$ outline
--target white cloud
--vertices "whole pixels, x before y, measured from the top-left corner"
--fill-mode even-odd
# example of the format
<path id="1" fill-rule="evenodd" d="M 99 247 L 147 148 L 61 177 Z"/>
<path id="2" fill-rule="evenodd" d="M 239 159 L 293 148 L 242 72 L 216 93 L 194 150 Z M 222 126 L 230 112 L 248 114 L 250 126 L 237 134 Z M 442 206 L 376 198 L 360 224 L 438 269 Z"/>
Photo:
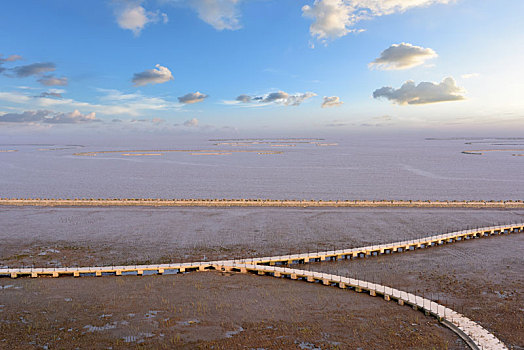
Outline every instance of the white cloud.
<path id="1" fill-rule="evenodd" d="M 383 97 L 400 105 L 413 104 L 426 104 L 440 102 L 464 100 L 463 89 L 457 86 L 455 80 L 451 77 L 447 77 L 440 83 L 426 82 L 422 82 L 417 85 L 412 81 L 405 82 L 398 90 L 391 87 L 383 87 L 374 91 L 372 96 L 375 98 L 379 98 Z"/>
<path id="2" fill-rule="evenodd" d="M 142 0 L 120 0 L 118 1 L 114 1 L 115 9 L 115 13 L 118 25 L 123 29 L 131 30 L 137 37 L 148 23 L 155 23 L 161 20 L 165 23 L 169 20 L 165 13 L 147 11 L 141 4 Z"/>
<path id="3" fill-rule="evenodd" d="M 423 64 L 426 60 L 437 57 L 436 52 L 430 48 L 426 48 L 406 43 L 402 43 L 400 44 L 394 44 L 382 52 L 379 57 L 369 64 L 369 68 L 374 68 L 382 70 L 399 70 L 411 68 Z"/>
<path id="4" fill-rule="evenodd" d="M 359 21 L 379 16 L 402 12 L 414 7 L 427 6 L 438 3 L 446 4 L 454 0 L 315 0 L 312 6 L 308 5 L 303 6 L 302 10 L 303 16 L 313 19 L 310 29 L 311 35 L 317 39 L 324 42 L 330 39 L 335 39 L 346 35 L 351 32 L 359 31 L 361 30 L 353 28 Z"/>
<path id="5" fill-rule="evenodd" d="M 177 98 L 180 103 L 188 104 L 192 104 L 204 101 L 208 96 L 197 91 L 198 92 L 193 93 L 189 93 L 183 96 Z"/>
<path id="6" fill-rule="evenodd" d="M 304 100 L 308 99 L 317 95 L 316 93 L 310 92 L 291 94 L 289 94 L 283 91 L 278 91 L 259 96 L 251 96 L 243 94 L 238 96 L 236 99 L 236 103 L 248 103 L 255 102 L 264 104 L 275 103 L 284 105 L 289 106 L 299 106 Z"/>
<path id="7" fill-rule="evenodd" d="M 302 7 L 303 15 L 314 20 L 310 27 L 310 34 L 320 40 L 342 37 L 351 31 L 350 26 L 352 25 L 351 10 L 347 3 L 342 0 L 315 0 L 313 6 L 306 5 Z"/>
<path id="8" fill-rule="evenodd" d="M 29 102 L 31 99 L 30 97 L 24 94 L 16 92 L 0 92 L 0 101 L 4 101 L 12 103 L 16 103 L 20 104 Z"/>
<path id="9" fill-rule="evenodd" d="M 189 127 L 197 127 L 199 124 L 199 122 L 197 118 L 193 118 L 189 120 L 188 120 L 183 123 L 184 126 Z"/>
<path id="10" fill-rule="evenodd" d="M 96 114 L 93 112 L 86 114 L 82 114 L 77 110 L 67 113 L 59 113 L 47 110 L 39 110 L 35 111 L 25 111 L 22 113 L 7 113 L 1 116 L 0 117 L 0 122 L 13 123 L 37 123 L 60 124 L 75 124 L 96 122 L 101 121 L 96 118 Z"/>
<path id="11" fill-rule="evenodd" d="M 124 114 L 132 116 L 139 116 L 145 113 L 152 112 L 178 110 L 183 106 L 181 104 L 164 99 L 160 97 L 150 97 L 137 93 L 127 94 L 117 90 L 98 89 L 106 94 L 99 99 L 104 102 L 104 104 L 98 105 L 96 111 L 102 114 Z"/>
<path id="12" fill-rule="evenodd" d="M 282 103 L 285 105 L 295 106 L 299 106 L 303 101 L 312 97 L 317 96 L 317 94 L 312 92 L 307 92 L 305 93 L 300 93 L 292 95 L 284 99 Z"/>
<path id="13" fill-rule="evenodd" d="M 87 123 L 101 121 L 96 118 L 96 112 L 91 112 L 87 114 L 82 114 L 77 109 L 72 112 L 68 113 L 59 113 L 55 114 L 43 120 L 47 123 L 60 124 L 68 124 Z"/>
<path id="14" fill-rule="evenodd" d="M 28 94 L 31 91 L 25 92 L 0 92 L 0 101 L 23 105 L 24 108 L 38 109 L 47 108 L 66 110 L 74 109 L 95 111 L 97 113 L 104 115 L 127 115 L 137 117 L 151 112 L 180 110 L 183 105 L 178 103 L 172 102 L 160 97 L 151 97 L 145 96 L 139 93 L 126 94 L 117 90 L 97 89 L 104 94 L 98 98 L 101 103 L 92 103 L 63 98 L 59 99 L 39 96 L 35 97 Z"/>
<path id="15" fill-rule="evenodd" d="M 148 84 L 158 84 L 167 82 L 174 79 L 172 74 L 170 70 L 166 67 L 157 64 L 154 66 L 158 69 L 150 69 L 143 72 L 135 73 L 132 80 L 135 86 L 142 86 Z"/>
<path id="16" fill-rule="evenodd" d="M 429 6 L 435 4 L 445 4 L 455 1 L 453 0 L 351 0 L 347 2 L 354 4 L 354 6 L 372 14 L 377 16 L 393 14 L 399 12 L 403 12 L 411 8 Z"/>
<path id="17" fill-rule="evenodd" d="M 323 101 L 321 106 L 322 108 L 339 106 L 343 104 L 343 103 L 338 96 L 334 96 L 326 97 L 327 96 L 323 97 Z"/>
<path id="18" fill-rule="evenodd" d="M 236 30 L 242 28 L 239 21 L 240 15 L 238 8 L 239 0 L 191 0 L 190 3 L 192 7 L 196 10 L 200 19 L 209 24 L 218 30 Z"/>

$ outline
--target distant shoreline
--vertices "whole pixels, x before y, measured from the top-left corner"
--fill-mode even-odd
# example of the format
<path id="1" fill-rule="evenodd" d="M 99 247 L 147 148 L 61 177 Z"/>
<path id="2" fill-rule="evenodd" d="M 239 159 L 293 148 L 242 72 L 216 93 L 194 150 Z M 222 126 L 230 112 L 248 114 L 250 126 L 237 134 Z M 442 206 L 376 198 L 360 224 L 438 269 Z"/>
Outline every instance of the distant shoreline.
<path id="1" fill-rule="evenodd" d="M 46 207 L 67 206 L 112 207 L 139 206 L 166 207 L 362 207 L 367 208 L 390 207 L 427 208 L 500 208 L 505 209 L 524 208 L 523 200 L 491 201 L 436 201 L 429 200 L 425 201 L 413 200 L 300 200 L 243 199 L 148 199 L 140 198 L 134 199 L 130 198 L 124 199 L 44 199 L 0 198 L 0 206 L 42 206 Z"/>

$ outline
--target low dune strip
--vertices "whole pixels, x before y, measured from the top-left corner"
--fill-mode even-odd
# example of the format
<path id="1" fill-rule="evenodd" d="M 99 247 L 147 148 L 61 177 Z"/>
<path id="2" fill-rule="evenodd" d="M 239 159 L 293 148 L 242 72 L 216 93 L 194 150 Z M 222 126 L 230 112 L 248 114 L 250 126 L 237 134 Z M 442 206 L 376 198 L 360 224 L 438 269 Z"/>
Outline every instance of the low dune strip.
<path id="1" fill-rule="evenodd" d="M 113 207 L 124 206 L 185 207 L 362 207 L 366 208 L 383 207 L 424 208 L 500 208 L 505 209 L 524 208 L 524 201 L 520 200 L 481 201 L 472 201 L 402 200 L 286 200 L 260 199 L 163 199 L 141 198 L 113 198 L 105 199 L 81 198 L 69 199 L 15 198 L 0 198 L 0 205 L 11 206 L 98 206 L 102 207 L 109 206 Z"/>
<path id="2" fill-rule="evenodd" d="M 163 154 L 159 153 L 123 153 L 120 155 L 125 156 L 160 156 Z"/>
<path id="3" fill-rule="evenodd" d="M 256 153 L 264 150 L 209 150 L 201 149 L 189 150 L 191 149 L 183 150 L 176 150 L 170 149 L 168 150 L 113 150 L 103 151 L 81 152 L 73 153 L 74 156 L 95 156 L 103 154 L 117 154 L 129 156 L 130 155 L 158 154 L 171 153 L 185 153 L 196 154 L 223 153 L 227 152 L 228 154 L 237 153 Z M 273 151 L 272 154 L 281 154 L 284 152 L 278 151 Z"/>

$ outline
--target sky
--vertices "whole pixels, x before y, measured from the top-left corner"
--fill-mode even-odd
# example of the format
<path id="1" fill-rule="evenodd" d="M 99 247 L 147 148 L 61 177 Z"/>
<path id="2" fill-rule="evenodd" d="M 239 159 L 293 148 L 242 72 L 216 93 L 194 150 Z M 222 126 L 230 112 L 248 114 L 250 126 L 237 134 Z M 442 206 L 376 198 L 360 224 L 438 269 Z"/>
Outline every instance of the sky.
<path id="1" fill-rule="evenodd" d="M 414 129 L 454 131 L 480 130 L 518 133 L 524 130 L 524 23 L 521 18 L 524 11 L 524 1 L 510 0 L 109 0 L 78 1 L 63 0 L 7 0 L 2 2 L 0 16 L 0 133 L 78 132 L 89 130 L 117 133 L 123 130 L 166 133 L 172 132 L 193 133 L 213 130 L 258 131 L 355 131 L 369 129 L 400 131 Z"/>

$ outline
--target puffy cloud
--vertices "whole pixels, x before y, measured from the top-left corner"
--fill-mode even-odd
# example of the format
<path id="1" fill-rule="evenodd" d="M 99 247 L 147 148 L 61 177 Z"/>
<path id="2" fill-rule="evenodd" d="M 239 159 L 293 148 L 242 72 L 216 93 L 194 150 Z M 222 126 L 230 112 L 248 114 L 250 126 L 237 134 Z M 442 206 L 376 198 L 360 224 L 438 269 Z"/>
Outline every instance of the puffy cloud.
<path id="1" fill-rule="evenodd" d="M 338 96 L 334 96 L 326 97 L 327 96 L 323 97 L 323 101 L 321 105 L 322 108 L 339 106 L 343 104 L 343 103 Z"/>
<path id="2" fill-rule="evenodd" d="M 406 43 L 399 44 L 394 44 L 382 52 L 379 57 L 369 64 L 369 67 L 384 70 L 399 70 L 411 68 L 423 64 L 426 60 L 437 57 L 436 52 L 430 48 L 426 48 Z"/>
<path id="3" fill-rule="evenodd" d="M 135 86 L 142 86 L 148 84 L 158 84 L 167 82 L 174 79 L 172 74 L 170 70 L 166 67 L 157 64 L 154 66 L 158 69 L 150 69 L 143 72 L 135 73 L 132 80 Z"/>
<path id="4" fill-rule="evenodd" d="M 259 96 L 251 96 L 243 94 L 237 97 L 236 100 L 237 102 L 246 103 L 254 102 L 263 103 L 275 103 L 282 104 L 288 106 L 298 106 L 305 100 L 318 95 L 312 92 L 299 93 L 295 94 L 289 94 L 283 91 L 278 91 Z"/>
<path id="5" fill-rule="evenodd" d="M 188 120 L 183 123 L 184 126 L 189 127 L 197 127 L 199 124 L 199 122 L 197 118 L 193 118 L 189 120 Z"/>
<path id="6" fill-rule="evenodd" d="M 241 26 L 239 21 L 240 15 L 238 9 L 238 4 L 241 0 L 192 0 L 190 3 L 192 7 L 196 10 L 200 19 L 209 24 L 218 30 L 236 30 L 242 27 Z"/>
<path id="7" fill-rule="evenodd" d="M 406 11 L 408 9 L 415 7 L 427 6 L 438 3 L 446 4 L 454 0 L 315 0 L 312 6 L 308 5 L 303 6 L 302 10 L 303 16 L 313 19 L 313 22 L 310 27 L 310 32 L 312 36 L 324 42 L 328 39 L 334 39 L 344 36 L 350 32 L 361 31 L 354 28 L 355 24 L 364 19 Z"/>
<path id="8" fill-rule="evenodd" d="M 42 75 L 48 72 L 54 71 L 56 68 L 55 64 L 50 62 L 46 62 L 42 63 L 36 63 L 28 65 L 19 66 L 11 69 L 17 77 L 26 77 L 34 75 Z"/>
<path id="9" fill-rule="evenodd" d="M 57 113 L 47 110 L 38 110 L 36 111 L 26 111 L 22 113 L 8 113 L 0 116 L 0 122 L 17 123 L 39 123 L 62 124 L 73 124 L 95 122 L 101 121 L 96 118 L 96 114 L 93 112 L 86 114 L 81 114 L 78 110 L 68 113 Z"/>
<path id="10" fill-rule="evenodd" d="M 465 98 L 460 94 L 464 93 L 463 89 L 457 86 L 455 80 L 451 77 L 447 77 L 440 83 L 426 82 L 422 82 L 417 85 L 412 81 L 405 82 L 398 90 L 391 87 L 383 87 L 374 91 L 372 96 L 375 98 L 379 98 L 383 97 L 400 105 L 412 104 L 424 104 L 449 101 L 465 100 Z"/>
<path id="11" fill-rule="evenodd" d="M 315 0 L 313 6 L 306 5 L 302 7 L 303 15 L 314 20 L 310 27 L 310 34 L 318 39 L 323 40 L 331 38 L 337 38 L 345 35 L 351 31 L 350 27 L 353 20 L 350 16 L 351 10 L 347 3 L 342 0 Z"/>
<path id="12" fill-rule="evenodd" d="M 206 98 L 209 96 L 204 94 L 203 94 L 197 91 L 198 92 L 193 93 L 189 93 L 183 96 L 177 98 L 180 103 L 188 104 L 191 104 L 201 102 Z"/>
<path id="13" fill-rule="evenodd" d="M 134 33 L 135 36 L 138 36 L 144 27 L 149 23 L 155 23 L 161 20 L 165 23 L 169 20 L 165 13 L 147 11 L 141 4 L 142 0 L 121 0 L 113 2 L 115 6 L 115 13 L 118 25 L 123 29 L 130 30 Z"/>
<path id="14" fill-rule="evenodd" d="M 277 91 L 279 92 L 273 92 L 268 94 L 264 97 L 256 97 L 253 99 L 260 100 L 261 100 L 261 102 L 271 103 L 269 102 L 281 101 L 285 100 L 289 98 L 289 94 L 285 92 L 281 91 Z"/>
<path id="15" fill-rule="evenodd" d="M 68 78 L 66 77 L 56 77 L 52 75 L 46 75 L 37 80 L 37 81 L 46 86 L 66 86 L 68 83 Z"/>

